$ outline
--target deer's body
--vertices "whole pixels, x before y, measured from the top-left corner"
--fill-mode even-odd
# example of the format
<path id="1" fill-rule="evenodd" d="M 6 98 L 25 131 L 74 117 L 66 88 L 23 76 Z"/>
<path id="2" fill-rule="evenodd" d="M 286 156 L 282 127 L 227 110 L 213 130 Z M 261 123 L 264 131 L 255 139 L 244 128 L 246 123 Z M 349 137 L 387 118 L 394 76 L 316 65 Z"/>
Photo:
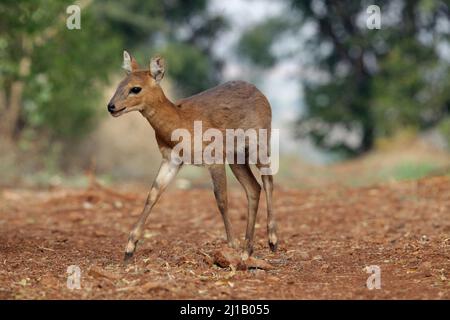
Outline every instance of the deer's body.
<path id="1" fill-rule="evenodd" d="M 209 126 L 221 129 L 236 129 L 241 128 L 245 130 L 251 128 L 255 129 L 266 128 L 270 129 L 271 123 L 271 111 L 269 103 L 263 94 L 254 85 L 241 81 L 231 81 L 200 93 L 191 97 L 180 100 L 175 103 L 183 117 L 190 122 L 201 119 Z"/>
<path id="2" fill-rule="evenodd" d="M 271 126 L 271 108 L 265 96 L 253 85 L 243 81 L 232 81 L 215 87 L 190 97 L 182 99 L 174 103 L 170 102 L 165 96 L 161 95 L 161 103 L 156 107 L 141 112 L 155 130 L 157 140 L 161 153 L 171 152 L 171 148 L 179 142 L 172 139 L 172 132 L 179 128 L 184 128 L 194 135 L 193 128 L 194 121 L 201 121 L 203 131 L 212 128 L 218 129 L 224 132 L 227 129 L 253 129 L 257 130 L 262 129 L 267 129 L 270 134 Z M 209 142 L 203 141 L 204 146 Z M 206 166 L 203 162 L 200 166 Z"/>
<path id="3" fill-rule="evenodd" d="M 172 140 L 172 133 L 176 130 L 182 128 L 188 130 L 194 136 L 193 127 L 194 121 L 201 121 L 203 132 L 210 128 L 218 129 L 223 132 L 227 129 L 266 129 L 270 134 L 271 124 L 271 106 L 265 97 L 254 85 L 241 81 L 232 81 L 178 101 L 174 103 L 167 99 L 159 84 L 164 74 L 164 67 L 162 58 L 153 58 L 150 65 L 150 71 L 139 70 L 137 63 L 128 53 L 124 51 L 124 67 L 128 71 L 128 75 L 120 84 L 115 94 L 108 105 L 108 109 L 113 116 L 118 116 L 124 113 L 137 110 L 146 118 L 155 131 L 155 136 L 163 159 L 160 169 L 149 194 L 141 217 L 131 232 L 125 252 L 126 261 L 133 255 L 136 245 L 142 234 L 148 215 L 163 191 L 175 176 L 183 164 L 172 160 L 172 150 L 179 141 Z M 243 258 L 247 257 L 252 253 L 255 222 L 261 188 L 250 168 L 249 162 L 230 164 L 230 168 L 246 192 L 248 201 L 248 216 Z M 225 164 L 214 164 L 207 165 L 212 178 L 216 200 L 224 221 L 228 244 L 233 247 L 237 247 L 238 243 L 234 237 L 230 221 L 228 215 Z M 266 195 L 268 214 L 268 228 L 269 244 L 272 250 L 276 250 L 277 245 L 276 226 L 272 210 L 272 195 L 273 183 L 271 175 L 261 175 Z M 269 166 L 258 162 L 255 166 L 259 168 Z"/>

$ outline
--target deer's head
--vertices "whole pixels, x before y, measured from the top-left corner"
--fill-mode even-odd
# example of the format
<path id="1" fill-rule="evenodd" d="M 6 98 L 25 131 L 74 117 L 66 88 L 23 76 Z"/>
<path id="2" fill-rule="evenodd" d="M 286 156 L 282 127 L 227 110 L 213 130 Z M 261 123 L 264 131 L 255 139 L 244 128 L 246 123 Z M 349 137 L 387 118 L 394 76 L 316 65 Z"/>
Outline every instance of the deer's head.
<path id="1" fill-rule="evenodd" d="M 123 67 L 128 75 L 120 82 L 115 93 L 108 104 L 107 108 L 111 115 L 117 117 L 125 113 L 132 111 L 143 111 L 146 107 L 158 105 L 156 104 L 162 100 L 163 93 L 159 83 L 163 77 L 165 72 L 164 59 L 158 56 L 151 58 L 149 70 L 140 69 L 138 64 L 134 58 L 126 51 L 123 52 Z"/>

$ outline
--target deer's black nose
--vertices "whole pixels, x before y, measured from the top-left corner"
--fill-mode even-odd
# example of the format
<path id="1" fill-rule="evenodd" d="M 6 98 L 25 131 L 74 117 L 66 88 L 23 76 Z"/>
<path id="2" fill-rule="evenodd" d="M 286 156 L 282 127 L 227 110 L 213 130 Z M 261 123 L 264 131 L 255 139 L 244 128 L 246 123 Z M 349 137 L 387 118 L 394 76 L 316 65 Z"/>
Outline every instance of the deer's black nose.
<path id="1" fill-rule="evenodd" d="M 107 108 L 109 112 L 113 112 L 115 109 L 115 105 L 111 103 L 110 102 L 107 106 Z"/>

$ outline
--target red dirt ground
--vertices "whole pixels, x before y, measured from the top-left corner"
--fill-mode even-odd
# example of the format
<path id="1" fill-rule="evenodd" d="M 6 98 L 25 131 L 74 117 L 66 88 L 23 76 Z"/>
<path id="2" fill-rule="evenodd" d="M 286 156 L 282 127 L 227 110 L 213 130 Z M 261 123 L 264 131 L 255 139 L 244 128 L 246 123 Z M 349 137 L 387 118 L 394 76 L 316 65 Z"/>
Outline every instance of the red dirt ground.
<path id="1" fill-rule="evenodd" d="M 355 189 L 337 187 L 308 190 L 287 190 L 277 186 L 274 196 L 280 239 L 279 251 L 271 254 L 266 243 L 264 198 L 261 199 L 256 235 L 254 256 L 274 267 L 270 270 L 252 269 L 242 271 L 216 266 L 213 256 L 224 246 L 224 228 L 211 190 L 167 191 L 155 207 L 148 221 L 145 237 L 138 247 L 134 262 L 127 266 L 122 265 L 123 252 L 130 228 L 138 217 L 147 192 L 134 193 L 97 187 L 85 190 L 59 189 L 44 191 L 16 189 L 0 190 L 0 299 L 129 299 L 134 298 L 157 299 L 414 299 L 450 299 L 450 178 L 438 177 L 416 181 L 396 183 Z M 235 229 L 241 236 L 245 230 L 246 200 L 242 191 L 234 187 L 230 196 L 230 212 Z M 377 264 L 381 269 L 381 290 L 366 289 L 367 272 L 364 267 Z M 68 265 L 78 265 L 81 270 L 81 290 L 71 290 L 66 287 Z"/>

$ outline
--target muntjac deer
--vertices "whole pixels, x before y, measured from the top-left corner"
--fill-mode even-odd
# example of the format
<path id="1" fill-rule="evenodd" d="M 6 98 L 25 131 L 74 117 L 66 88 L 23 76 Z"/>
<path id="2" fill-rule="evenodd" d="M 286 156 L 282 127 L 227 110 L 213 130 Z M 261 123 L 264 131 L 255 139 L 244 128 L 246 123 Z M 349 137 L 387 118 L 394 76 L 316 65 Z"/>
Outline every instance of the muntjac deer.
<path id="1" fill-rule="evenodd" d="M 128 52 L 124 51 L 123 69 L 128 73 L 118 86 L 107 107 L 110 114 L 116 117 L 132 111 L 140 111 L 154 129 L 157 143 L 162 156 L 162 162 L 158 173 L 149 193 L 141 216 L 130 233 L 125 252 L 125 263 L 133 256 L 137 243 L 141 237 L 149 214 L 164 190 L 174 178 L 183 164 L 179 159 L 174 159 L 172 152 L 177 142 L 172 139 L 173 132 L 183 127 L 193 133 L 193 122 L 201 121 L 203 129 L 213 128 L 223 131 L 230 129 L 265 129 L 270 137 L 271 127 L 271 108 L 267 99 L 254 85 L 241 81 L 229 82 L 173 103 L 167 98 L 159 84 L 165 73 L 164 59 L 158 56 L 151 59 L 148 70 L 140 69 L 136 61 Z M 252 254 L 256 214 L 258 209 L 261 187 L 251 170 L 249 160 L 249 149 L 247 144 L 245 148 L 245 161 L 241 163 L 229 163 L 231 170 L 245 190 L 248 202 L 248 215 L 244 246 L 241 258 L 246 259 Z M 238 242 L 234 236 L 228 213 L 227 200 L 227 190 L 225 164 L 223 163 L 197 164 L 208 168 L 212 178 L 215 198 L 224 222 L 228 245 L 234 248 L 238 248 Z M 277 250 L 277 241 L 276 226 L 272 204 L 273 179 L 272 174 L 261 174 L 267 205 L 267 227 L 269 247 L 273 251 Z M 261 172 L 271 165 L 257 160 L 256 166 Z M 234 149 L 232 156 L 238 156 L 238 151 Z M 270 155 L 270 144 L 265 149 Z M 259 142 L 258 149 L 264 149 Z"/>

